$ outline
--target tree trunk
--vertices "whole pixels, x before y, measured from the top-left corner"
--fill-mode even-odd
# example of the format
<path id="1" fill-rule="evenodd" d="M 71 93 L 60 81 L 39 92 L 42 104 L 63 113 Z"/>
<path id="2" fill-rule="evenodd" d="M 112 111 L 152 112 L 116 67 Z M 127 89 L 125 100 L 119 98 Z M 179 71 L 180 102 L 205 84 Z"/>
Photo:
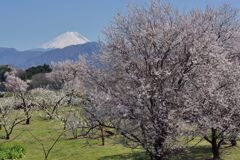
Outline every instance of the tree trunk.
<path id="1" fill-rule="evenodd" d="M 28 125 L 30 124 L 30 121 L 31 117 L 28 117 L 26 120 L 25 124 Z"/>
<path id="2" fill-rule="evenodd" d="M 165 138 L 164 137 L 160 137 L 156 139 L 154 146 L 155 151 L 155 155 L 153 155 L 153 159 L 156 160 L 162 160 L 164 156 L 163 153 L 159 153 L 159 150 L 162 150 L 164 142 L 165 142 Z"/>
<path id="3" fill-rule="evenodd" d="M 30 117 L 28 110 L 23 111 L 25 112 L 26 120 L 25 124 L 28 125 L 30 124 L 31 115 Z"/>
<path id="4" fill-rule="evenodd" d="M 8 134 L 7 133 L 5 139 L 8 140 L 10 139 L 10 135 Z"/>
<path id="5" fill-rule="evenodd" d="M 216 136 L 217 132 L 216 134 L 217 130 L 216 129 L 212 129 L 212 146 L 213 160 L 220 160 L 220 156 L 218 143 L 217 142 L 217 134 Z"/>
<path id="6" fill-rule="evenodd" d="M 231 139 L 230 140 L 231 146 L 237 146 L 237 141 L 238 133 L 238 129 L 234 129 L 236 130 L 232 131 L 231 135 Z"/>
<path id="7" fill-rule="evenodd" d="M 63 130 L 66 130 L 66 122 L 64 122 L 64 125 Z"/>
<path id="8" fill-rule="evenodd" d="M 105 142 L 104 131 L 102 127 L 101 126 L 101 134 L 102 146 L 106 145 L 105 144 Z"/>
<path id="9" fill-rule="evenodd" d="M 77 128 L 75 129 L 74 129 L 73 133 L 74 139 L 77 139 L 78 137 L 78 132 Z"/>
<path id="10" fill-rule="evenodd" d="M 49 115 L 49 119 L 52 120 L 53 118 L 53 116 L 51 115 Z"/>
<path id="11" fill-rule="evenodd" d="M 236 139 L 233 139 L 229 142 L 231 142 L 231 146 L 237 146 L 237 142 Z"/>

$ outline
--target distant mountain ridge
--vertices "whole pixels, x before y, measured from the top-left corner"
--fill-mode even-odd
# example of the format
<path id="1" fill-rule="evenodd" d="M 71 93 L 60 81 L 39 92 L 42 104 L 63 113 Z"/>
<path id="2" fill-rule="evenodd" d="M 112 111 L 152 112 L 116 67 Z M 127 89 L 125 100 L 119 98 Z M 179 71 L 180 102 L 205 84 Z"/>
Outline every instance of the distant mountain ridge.
<path id="1" fill-rule="evenodd" d="M 73 61 L 77 60 L 80 55 L 84 55 L 85 56 L 89 59 L 93 59 L 96 54 L 100 52 L 100 47 L 98 43 L 96 42 L 85 42 L 82 44 L 80 44 L 68 46 L 60 49 L 34 49 L 26 51 L 17 51 L 16 49 L 12 48 L 0 48 L 0 65 L 11 65 L 15 67 L 23 68 L 27 68 L 33 66 L 45 64 L 49 64 L 67 60 L 73 60 Z"/>

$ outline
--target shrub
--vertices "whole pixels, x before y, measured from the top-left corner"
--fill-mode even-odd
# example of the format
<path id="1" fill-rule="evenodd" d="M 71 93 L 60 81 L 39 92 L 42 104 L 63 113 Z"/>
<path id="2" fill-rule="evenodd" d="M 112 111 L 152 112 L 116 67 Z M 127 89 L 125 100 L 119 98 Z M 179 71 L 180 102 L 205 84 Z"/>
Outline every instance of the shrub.
<path id="1" fill-rule="evenodd" d="M 25 153 L 25 149 L 21 146 L 20 145 L 16 145 L 9 148 L 6 148 L 2 146 L 0 146 L 0 160 L 18 159 L 22 158 L 23 157 Z"/>

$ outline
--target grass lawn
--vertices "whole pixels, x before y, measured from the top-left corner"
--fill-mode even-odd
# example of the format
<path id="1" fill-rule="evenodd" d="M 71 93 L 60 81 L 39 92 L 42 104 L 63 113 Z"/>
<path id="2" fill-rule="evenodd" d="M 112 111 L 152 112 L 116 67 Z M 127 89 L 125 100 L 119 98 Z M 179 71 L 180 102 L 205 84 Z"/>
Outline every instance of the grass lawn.
<path id="1" fill-rule="evenodd" d="M 109 139 L 106 140 L 106 145 L 101 147 L 101 143 L 100 139 L 98 140 L 92 140 L 88 141 L 84 139 L 73 139 L 71 133 L 65 133 L 60 140 L 55 146 L 50 154 L 49 159 L 52 160 L 98 160 L 109 159 L 113 156 L 112 160 L 117 157 L 121 159 L 125 159 L 126 158 L 130 159 L 135 156 L 138 151 L 134 151 L 128 148 L 123 147 L 123 146 L 118 144 L 114 144 L 113 140 Z M 50 147 L 54 141 L 63 130 L 63 125 L 59 121 L 51 120 L 43 120 L 39 115 L 34 115 L 30 125 L 18 125 L 11 136 L 10 140 L 0 139 L 0 143 L 6 146 L 11 146 L 15 144 L 19 144 L 26 149 L 26 154 L 23 160 L 43 160 L 44 156 L 41 145 L 33 138 L 31 134 L 38 138 L 46 147 Z M 0 130 L 0 137 L 4 137 L 4 130 Z"/>
<path id="2" fill-rule="evenodd" d="M 146 159 L 143 152 L 142 154 L 140 150 L 133 150 L 126 148 L 119 144 L 115 144 L 112 139 L 106 139 L 106 146 L 101 146 L 101 140 L 95 140 L 87 141 L 84 139 L 72 139 L 72 135 L 69 133 L 65 133 L 53 149 L 49 157 L 50 160 L 116 160 L 135 160 Z M 7 141 L 3 139 L 0 140 L 0 143 L 6 146 L 11 146 L 15 144 L 19 144 L 23 146 L 26 150 L 26 154 L 22 160 L 43 160 L 44 156 L 41 145 L 30 135 L 32 134 L 40 140 L 48 148 L 51 144 L 63 130 L 63 125 L 57 121 L 53 120 L 43 120 L 40 116 L 35 113 L 32 120 L 30 125 L 20 125 L 16 128 L 11 136 L 10 140 Z M 204 160 L 212 158 L 211 157 L 210 147 L 207 143 L 203 142 L 197 146 L 192 148 L 188 153 L 184 153 L 179 155 L 175 155 L 171 160 Z M 224 146 L 223 152 L 222 154 L 223 160 L 240 160 L 240 148 L 236 147 L 232 148 L 228 148 Z M 0 132 L 0 136 L 4 137 L 4 132 L 2 129 Z"/>

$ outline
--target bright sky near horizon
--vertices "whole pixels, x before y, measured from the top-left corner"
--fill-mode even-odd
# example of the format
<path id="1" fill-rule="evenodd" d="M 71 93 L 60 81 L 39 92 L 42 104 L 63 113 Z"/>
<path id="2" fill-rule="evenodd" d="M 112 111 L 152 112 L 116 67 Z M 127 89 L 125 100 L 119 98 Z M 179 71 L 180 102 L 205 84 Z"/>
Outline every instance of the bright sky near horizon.
<path id="1" fill-rule="evenodd" d="M 123 14 L 127 13 L 127 4 L 132 3 L 142 5 L 149 4 L 150 0 L 0 0 L 0 47 L 10 47 L 22 50 L 36 48 L 60 34 L 69 31 L 76 31 L 88 38 L 90 40 L 95 41 L 101 38 L 103 28 L 111 22 L 115 13 L 119 12 Z M 226 2 L 232 4 L 233 7 L 240 8 L 240 0 L 167 0 L 180 10 L 189 10 L 193 8 L 202 8 L 208 4 L 209 5 L 216 7 Z"/>

